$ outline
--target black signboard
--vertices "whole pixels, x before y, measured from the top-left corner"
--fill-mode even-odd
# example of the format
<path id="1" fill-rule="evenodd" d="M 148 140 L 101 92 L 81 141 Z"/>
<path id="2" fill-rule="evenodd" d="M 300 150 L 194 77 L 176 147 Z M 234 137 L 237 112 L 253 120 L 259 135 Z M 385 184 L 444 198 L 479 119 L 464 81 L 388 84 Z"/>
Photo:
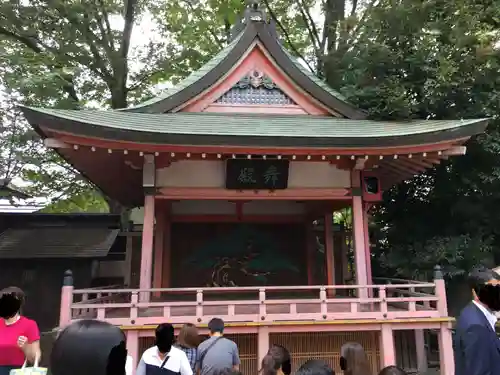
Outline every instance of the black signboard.
<path id="1" fill-rule="evenodd" d="M 269 159 L 228 159 L 226 163 L 226 189 L 237 190 L 273 190 L 286 189 L 288 186 L 289 164 L 289 160 Z"/>

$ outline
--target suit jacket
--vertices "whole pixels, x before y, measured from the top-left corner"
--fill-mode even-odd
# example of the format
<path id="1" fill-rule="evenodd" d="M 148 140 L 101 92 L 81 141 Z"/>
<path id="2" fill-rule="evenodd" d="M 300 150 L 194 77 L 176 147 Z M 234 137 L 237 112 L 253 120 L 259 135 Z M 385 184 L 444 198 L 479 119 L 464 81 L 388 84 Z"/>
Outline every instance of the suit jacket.
<path id="1" fill-rule="evenodd" d="M 485 315 L 475 304 L 471 302 L 462 311 L 456 325 L 456 330 L 454 340 L 455 375 L 500 375 L 500 341 Z"/>

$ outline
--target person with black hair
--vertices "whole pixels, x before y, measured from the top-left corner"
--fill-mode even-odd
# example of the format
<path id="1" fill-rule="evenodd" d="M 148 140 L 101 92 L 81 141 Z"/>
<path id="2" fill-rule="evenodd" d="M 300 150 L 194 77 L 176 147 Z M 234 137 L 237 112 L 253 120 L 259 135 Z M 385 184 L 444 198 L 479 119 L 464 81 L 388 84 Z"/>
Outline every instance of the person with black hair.
<path id="1" fill-rule="evenodd" d="M 144 352 L 142 356 L 136 371 L 136 375 L 194 375 L 186 355 L 182 350 L 173 346 L 175 338 L 174 328 L 170 323 L 163 323 L 158 326 L 155 331 L 155 345 Z"/>
<path id="2" fill-rule="evenodd" d="M 296 371 L 295 375 L 335 375 L 335 371 L 324 361 L 316 359 L 312 359 L 307 361 Z"/>
<path id="3" fill-rule="evenodd" d="M 25 301 L 25 294 L 19 287 L 9 287 L 0 291 L 0 375 L 8 375 L 12 369 L 21 368 L 26 360 L 37 365 L 41 357 L 40 342 L 40 333 L 36 322 L 27 318 L 20 313 Z"/>
<path id="4" fill-rule="evenodd" d="M 481 266 L 473 269 L 470 273 L 468 279 L 472 294 L 472 301 L 462 311 L 456 323 L 456 332 L 454 337 L 455 375 L 500 375 L 500 343 L 495 331 L 496 319 L 495 312 L 500 311 L 500 275 L 489 269 Z"/>
<path id="5" fill-rule="evenodd" d="M 261 365 L 261 369 L 260 371 L 262 375 L 291 375 L 291 357 L 289 351 L 285 347 L 278 345 L 272 345 L 263 359 Z"/>
<path id="6" fill-rule="evenodd" d="M 209 335 L 210 337 L 198 346 L 197 359 L 196 365 L 197 371 L 197 375 L 214 375 L 215 372 L 228 368 L 239 371 L 240 361 L 238 348 L 235 342 L 224 337 L 223 338 L 224 322 L 221 318 L 214 318 L 208 323 Z"/>
<path id="7" fill-rule="evenodd" d="M 69 325 L 60 332 L 52 348 L 49 367 L 51 375 L 125 375 L 125 369 L 127 357 L 126 338 L 124 334 L 119 328 L 108 323 L 96 320 L 80 320 Z"/>
<path id="8" fill-rule="evenodd" d="M 407 373 L 399 367 L 392 365 L 384 368 L 380 371 L 378 375 L 407 375 Z"/>

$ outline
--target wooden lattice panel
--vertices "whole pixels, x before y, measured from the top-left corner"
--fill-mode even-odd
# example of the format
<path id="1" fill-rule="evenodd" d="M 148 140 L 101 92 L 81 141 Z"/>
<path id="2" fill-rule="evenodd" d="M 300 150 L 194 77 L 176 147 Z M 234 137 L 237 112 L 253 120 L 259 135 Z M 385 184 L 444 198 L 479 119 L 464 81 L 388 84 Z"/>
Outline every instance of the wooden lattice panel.
<path id="1" fill-rule="evenodd" d="M 398 330 L 394 332 L 394 336 L 396 359 L 397 365 L 403 368 L 407 371 L 416 371 L 417 367 L 417 363 L 415 341 L 415 330 Z"/>
<path id="2" fill-rule="evenodd" d="M 378 332 L 348 332 L 344 333 L 336 332 L 310 332 L 308 333 L 274 333 L 270 335 L 270 344 L 276 344 L 284 346 L 290 351 L 292 358 L 292 370 L 295 371 L 305 362 L 310 359 L 320 359 L 325 361 L 331 365 L 335 370 L 336 374 L 343 374 L 339 367 L 340 355 L 340 350 L 342 345 L 347 342 L 359 342 L 364 348 L 372 368 L 372 373 L 377 373 L 380 369 L 380 354 L 378 342 Z"/>
<path id="3" fill-rule="evenodd" d="M 139 354 L 142 358 L 142 354 L 144 353 L 144 351 L 150 347 L 155 345 L 155 338 L 153 337 L 141 337 L 143 338 L 139 338 Z M 137 360 L 137 364 L 139 361 L 139 357 Z"/>
<path id="4" fill-rule="evenodd" d="M 235 334 L 233 335 L 224 335 L 229 339 L 235 341 L 238 347 L 241 361 L 241 365 L 240 368 L 243 374 L 257 374 L 258 370 L 257 351 L 257 334 Z M 145 337 L 139 339 L 139 348 L 140 356 L 148 348 L 154 345 L 155 337 Z"/>
<path id="5" fill-rule="evenodd" d="M 258 372 L 258 358 L 257 360 L 258 347 L 257 334 L 234 334 L 232 335 L 226 335 L 224 336 L 236 342 L 237 346 L 238 346 L 241 363 L 240 370 L 244 375 L 257 374 Z"/>

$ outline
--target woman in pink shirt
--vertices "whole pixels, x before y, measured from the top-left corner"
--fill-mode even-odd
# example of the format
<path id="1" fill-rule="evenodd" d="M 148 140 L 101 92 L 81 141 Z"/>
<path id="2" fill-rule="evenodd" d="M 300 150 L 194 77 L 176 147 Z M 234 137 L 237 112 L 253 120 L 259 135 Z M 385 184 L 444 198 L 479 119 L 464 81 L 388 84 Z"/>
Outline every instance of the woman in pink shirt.
<path id="1" fill-rule="evenodd" d="M 9 287 L 0 291 L 0 375 L 9 375 L 10 370 L 21 367 L 26 360 L 32 364 L 39 360 L 41 356 L 40 345 L 40 334 L 36 322 L 21 315 L 21 309 L 24 303 L 25 296 L 22 290 L 16 287 Z"/>

